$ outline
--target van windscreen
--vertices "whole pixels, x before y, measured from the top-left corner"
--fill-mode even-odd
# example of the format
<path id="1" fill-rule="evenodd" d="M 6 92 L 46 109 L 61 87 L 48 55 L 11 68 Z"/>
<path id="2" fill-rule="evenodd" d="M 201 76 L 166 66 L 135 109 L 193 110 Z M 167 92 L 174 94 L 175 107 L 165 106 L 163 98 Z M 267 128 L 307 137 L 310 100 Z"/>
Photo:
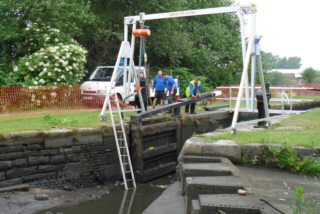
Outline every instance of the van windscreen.
<path id="1" fill-rule="evenodd" d="M 112 74 L 113 72 L 113 68 L 109 68 L 101 67 L 96 69 L 98 70 L 91 76 L 90 76 L 89 80 L 94 81 L 111 81 Z"/>

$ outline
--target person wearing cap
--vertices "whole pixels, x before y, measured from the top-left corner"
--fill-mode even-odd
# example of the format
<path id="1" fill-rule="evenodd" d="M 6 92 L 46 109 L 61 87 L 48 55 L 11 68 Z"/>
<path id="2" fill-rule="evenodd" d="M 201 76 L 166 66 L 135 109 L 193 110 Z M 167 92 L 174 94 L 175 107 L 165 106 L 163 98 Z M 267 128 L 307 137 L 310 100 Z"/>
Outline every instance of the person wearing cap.
<path id="1" fill-rule="evenodd" d="M 199 99 L 201 95 L 200 95 L 202 88 L 201 82 L 198 77 L 195 77 L 189 84 L 189 85 L 186 90 L 186 96 L 189 97 L 196 98 L 198 95 Z M 195 103 L 192 103 L 190 108 L 190 112 L 191 114 L 195 114 Z M 189 105 L 186 105 L 185 110 L 185 111 L 188 115 L 189 111 Z"/>
<path id="2" fill-rule="evenodd" d="M 166 81 L 166 83 L 165 92 L 169 91 L 168 100 L 168 104 L 170 104 L 174 102 L 176 93 L 177 93 L 176 84 L 175 79 L 174 81 L 173 77 L 165 73 L 163 73 L 163 77 Z M 168 112 L 171 113 L 171 110 Z"/>
<path id="3" fill-rule="evenodd" d="M 162 106 L 163 105 L 164 93 L 166 82 L 162 75 L 162 71 L 160 69 L 158 72 L 158 75 L 156 75 L 153 81 L 152 89 L 155 90 L 155 95 L 153 103 L 153 107 L 154 109 L 156 105 L 158 100 L 160 100 L 160 106 Z"/>

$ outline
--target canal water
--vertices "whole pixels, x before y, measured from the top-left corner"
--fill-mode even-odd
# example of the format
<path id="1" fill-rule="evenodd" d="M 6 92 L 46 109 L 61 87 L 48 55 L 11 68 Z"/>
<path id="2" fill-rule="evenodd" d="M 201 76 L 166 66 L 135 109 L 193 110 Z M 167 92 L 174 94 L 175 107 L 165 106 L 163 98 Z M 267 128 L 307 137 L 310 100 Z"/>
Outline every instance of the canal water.
<path id="1" fill-rule="evenodd" d="M 56 207 L 41 211 L 36 214 L 141 214 L 165 189 L 169 185 L 173 183 L 176 179 L 175 175 L 169 175 L 145 184 L 137 184 L 137 188 L 134 192 L 134 190 L 125 191 L 123 186 L 110 188 L 109 193 L 104 195 L 98 199 L 94 200 L 86 201 L 73 205 L 64 206 Z"/>

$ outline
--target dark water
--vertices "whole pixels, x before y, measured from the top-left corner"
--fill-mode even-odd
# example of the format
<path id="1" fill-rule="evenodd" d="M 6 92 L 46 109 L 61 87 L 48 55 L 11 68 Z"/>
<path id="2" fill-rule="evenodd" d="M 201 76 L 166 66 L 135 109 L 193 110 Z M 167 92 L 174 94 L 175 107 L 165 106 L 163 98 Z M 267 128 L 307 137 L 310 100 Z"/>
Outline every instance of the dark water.
<path id="1" fill-rule="evenodd" d="M 159 185 L 166 185 L 171 184 L 175 180 L 175 176 L 167 176 L 147 184 L 137 184 L 137 188 L 135 191 L 131 190 L 126 192 L 123 187 L 115 187 L 111 188 L 109 193 L 96 200 L 87 201 L 74 205 L 56 207 L 39 212 L 36 214 L 102 214 L 141 214 L 148 206 L 150 204 L 166 189 L 159 187 Z"/>

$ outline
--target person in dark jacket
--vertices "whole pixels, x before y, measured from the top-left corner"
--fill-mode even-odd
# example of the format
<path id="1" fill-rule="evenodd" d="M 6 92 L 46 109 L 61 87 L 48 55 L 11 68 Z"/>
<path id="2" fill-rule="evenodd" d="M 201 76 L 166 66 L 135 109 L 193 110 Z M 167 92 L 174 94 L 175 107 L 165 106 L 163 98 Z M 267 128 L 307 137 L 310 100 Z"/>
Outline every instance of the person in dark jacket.
<path id="1" fill-rule="evenodd" d="M 146 111 L 147 109 L 147 93 L 146 80 L 144 76 L 144 74 L 142 71 L 139 75 L 140 86 L 140 90 L 142 97 L 145 109 Z M 141 106 L 140 101 L 138 95 L 138 93 L 135 98 L 135 102 L 138 109 L 139 108 L 140 110 Z M 142 111 L 137 112 L 139 113 Z"/>
<path id="2" fill-rule="evenodd" d="M 156 105 L 158 100 L 160 101 L 160 106 L 162 106 L 163 105 L 164 93 L 166 82 L 166 81 L 162 76 L 162 72 L 160 69 L 158 72 L 158 75 L 154 77 L 152 88 L 155 91 L 155 95 L 153 103 L 153 107 L 154 109 Z"/>

